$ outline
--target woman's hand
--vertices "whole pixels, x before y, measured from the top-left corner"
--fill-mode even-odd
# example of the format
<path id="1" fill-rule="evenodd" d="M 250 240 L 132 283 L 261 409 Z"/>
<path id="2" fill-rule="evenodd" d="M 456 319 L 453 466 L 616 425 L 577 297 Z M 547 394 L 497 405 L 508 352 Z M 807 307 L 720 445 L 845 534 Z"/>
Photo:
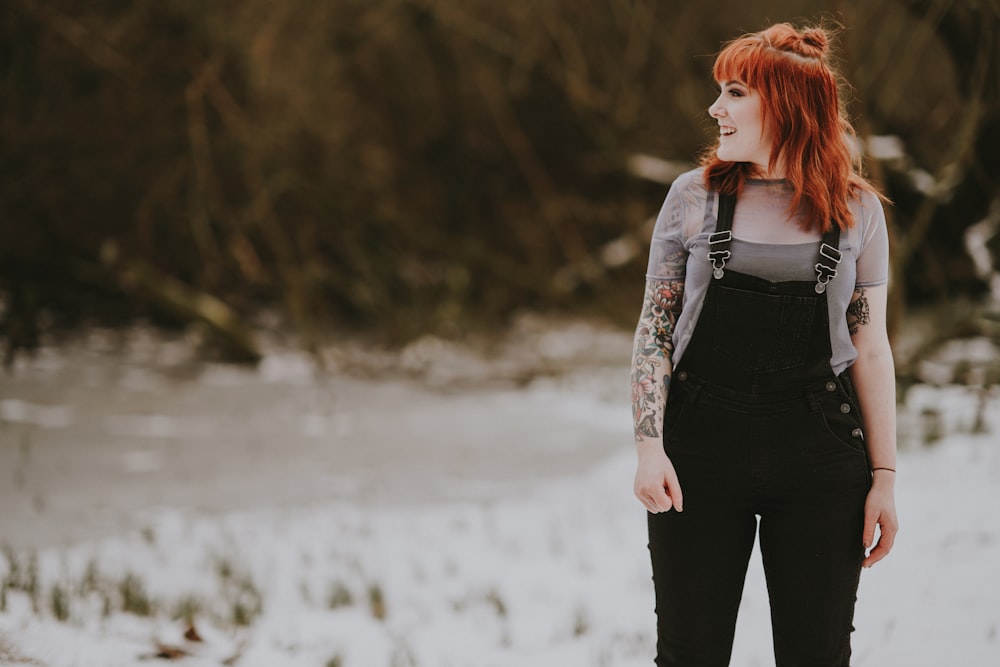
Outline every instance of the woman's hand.
<path id="1" fill-rule="evenodd" d="M 634 493 L 648 511 L 654 513 L 666 512 L 673 508 L 679 512 L 683 511 L 683 498 L 680 484 L 673 466 L 663 449 L 662 444 L 653 441 L 637 444 L 638 464 L 634 486 Z"/>
<path id="2" fill-rule="evenodd" d="M 898 528 L 898 523 L 894 499 L 894 482 L 895 472 L 886 470 L 875 470 L 873 483 L 866 500 L 864 514 L 863 544 L 868 554 L 862 563 L 863 567 L 870 567 L 885 557 L 891 551 Z M 876 544 L 875 539 L 876 524 L 881 531 Z"/>

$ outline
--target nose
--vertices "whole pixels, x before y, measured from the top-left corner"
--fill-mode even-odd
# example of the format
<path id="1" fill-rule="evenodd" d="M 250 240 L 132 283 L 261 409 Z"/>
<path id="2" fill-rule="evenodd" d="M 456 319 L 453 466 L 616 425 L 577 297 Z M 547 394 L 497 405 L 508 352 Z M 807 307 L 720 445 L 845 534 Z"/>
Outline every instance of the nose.
<path id="1" fill-rule="evenodd" d="M 726 115 L 725 107 L 720 103 L 722 99 L 721 94 L 713 103 L 708 109 L 709 115 L 714 118 L 720 118 Z"/>

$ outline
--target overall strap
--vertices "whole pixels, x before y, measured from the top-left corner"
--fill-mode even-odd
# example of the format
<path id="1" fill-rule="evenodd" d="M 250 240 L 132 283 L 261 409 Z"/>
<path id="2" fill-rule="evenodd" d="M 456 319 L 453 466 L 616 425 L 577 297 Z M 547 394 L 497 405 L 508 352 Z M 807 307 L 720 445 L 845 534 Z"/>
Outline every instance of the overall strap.
<path id="1" fill-rule="evenodd" d="M 735 195 L 719 193 L 718 211 L 715 231 L 708 237 L 709 247 L 708 258 L 713 264 L 713 278 L 718 279 L 723 278 L 725 263 L 732 256 L 729 247 L 733 237 L 731 231 L 736 200 Z"/>

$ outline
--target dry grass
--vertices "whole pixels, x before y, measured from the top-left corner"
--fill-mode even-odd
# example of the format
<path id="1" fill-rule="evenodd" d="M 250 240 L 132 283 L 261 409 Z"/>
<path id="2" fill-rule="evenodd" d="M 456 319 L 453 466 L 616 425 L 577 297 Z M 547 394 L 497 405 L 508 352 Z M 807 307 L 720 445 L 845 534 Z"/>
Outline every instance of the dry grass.
<path id="1" fill-rule="evenodd" d="M 39 665 L 40 663 L 22 654 L 19 650 L 6 635 L 0 632 L 0 664 L 7 665 Z"/>

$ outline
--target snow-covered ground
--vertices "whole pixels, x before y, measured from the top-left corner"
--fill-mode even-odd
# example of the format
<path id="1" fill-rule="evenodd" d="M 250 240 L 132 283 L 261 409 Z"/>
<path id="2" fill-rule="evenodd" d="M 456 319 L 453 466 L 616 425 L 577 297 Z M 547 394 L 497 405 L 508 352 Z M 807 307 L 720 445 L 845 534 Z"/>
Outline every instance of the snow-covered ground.
<path id="1" fill-rule="evenodd" d="M 317 383 L 278 360 L 256 372 L 221 370 L 173 379 L 127 360 L 109 371 L 106 356 L 83 363 L 79 354 L 41 357 L 0 382 L 0 490 L 4 554 L 0 559 L 0 664 L 96 667 L 146 665 L 158 653 L 184 665 L 343 667 L 634 666 L 653 664 L 654 621 L 643 509 L 631 496 L 633 464 L 623 356 L 628 354 L 627 335 L 562 330 L 565 337 L 587 340 L 567 362 L 578 370 L 525 380 L 521 371 L 510 373 L 523 386 L 467 386 L 460 392 L 431 391 L 424 382 L 384 378 L 370 383 L 344 377 Z M 902 443 L 897 497 L 902 527 L 892 556 L 863 574 L 856 616 L 855 666 L 1000 666 L 1000 392 L 980 393 L 960 386 L 912 387 L 900 412 Z M 750 567 L 732 662 L 736 667 L 772 664 L 766 594 L 758 558 Z M 296 493 L 276 484 L 268 472 L 303 483 Z M 265 443 L 244 449 L 241 441 L 262 430 Z M 273 447 L 270 433 L 298 431 Z M 185 640 L 189 618 L 202 641 Z M 398 406 L 389 417 L 375 407 Z M 255 464 L 234 461 L 253 454 Z M 347 446 L 367 449 L 348 456 Z"/>

